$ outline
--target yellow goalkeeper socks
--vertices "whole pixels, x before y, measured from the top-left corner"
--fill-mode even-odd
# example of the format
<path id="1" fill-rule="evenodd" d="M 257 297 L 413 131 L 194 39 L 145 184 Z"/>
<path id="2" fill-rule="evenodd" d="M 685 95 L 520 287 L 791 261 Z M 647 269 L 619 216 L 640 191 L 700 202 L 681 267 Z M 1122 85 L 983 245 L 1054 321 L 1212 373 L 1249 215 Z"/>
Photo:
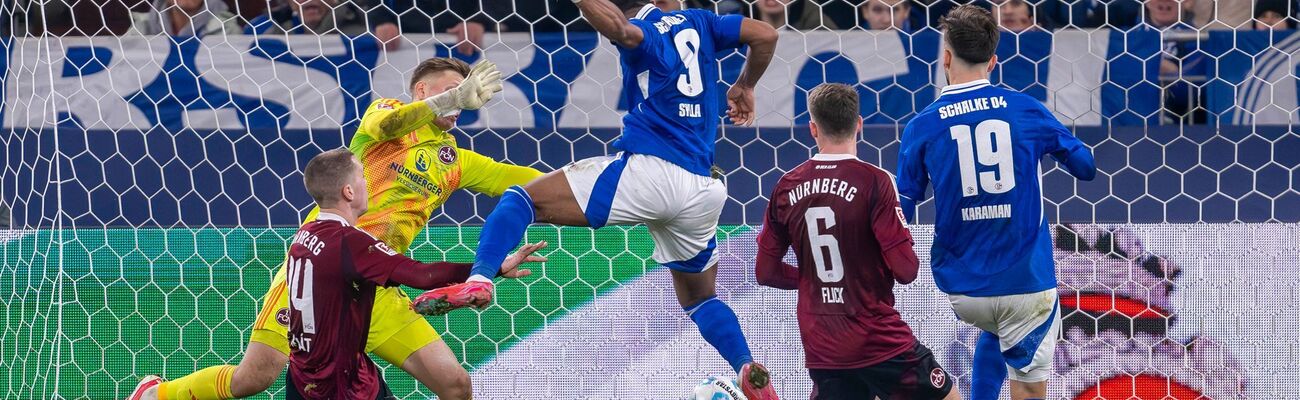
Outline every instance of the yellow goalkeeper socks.
<path id="1" fill-rule="evenodd" d="M 158 387 L 158 400 L 165 400 L 172 399 L 223 400 L 233 398 L 231 391 L 231 380 L 236 367 L 232 365 L 220 365 L 206 368 L 181 378 L 163 383 Z"/>

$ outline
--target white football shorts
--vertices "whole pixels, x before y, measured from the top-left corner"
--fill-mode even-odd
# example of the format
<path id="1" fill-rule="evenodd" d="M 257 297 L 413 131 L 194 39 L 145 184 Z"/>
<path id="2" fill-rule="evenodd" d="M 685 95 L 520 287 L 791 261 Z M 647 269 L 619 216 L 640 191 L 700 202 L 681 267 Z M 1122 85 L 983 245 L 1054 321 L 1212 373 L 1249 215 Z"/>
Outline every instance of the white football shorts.
<path id="1" fill-rule="evenodd" d="M 949 299 L 959 319 L 980 329 L 998 336 L 1003 356 L 1007 364 L 1010 379 L 1022 382 L 1040 382 L 1048 379 L 1052 371 L 1053 356 L 1060 332 L 1061 320 L 1058 292 L 1054 288 L 1036 293 L 987 297 L 972 297 L 960 295 L 950 295 Z"/>
<path id="2" fill-rule="evenodd" d="M 692 273 L 702 272 L 716 263 L 718 257 L 715 251 L 718 220 L 727 196 L 724 182 L 715 178 L 697 175 L 658 157 L 638 154 L 619 153 L 615 155 L 584 159 L 565 166 L 563 170 L 573 193 L 591 227 L 598 228 L 609 225 L 646 224 L 655 245 L 652 257 L 657 262 L 674 270 Z"/>

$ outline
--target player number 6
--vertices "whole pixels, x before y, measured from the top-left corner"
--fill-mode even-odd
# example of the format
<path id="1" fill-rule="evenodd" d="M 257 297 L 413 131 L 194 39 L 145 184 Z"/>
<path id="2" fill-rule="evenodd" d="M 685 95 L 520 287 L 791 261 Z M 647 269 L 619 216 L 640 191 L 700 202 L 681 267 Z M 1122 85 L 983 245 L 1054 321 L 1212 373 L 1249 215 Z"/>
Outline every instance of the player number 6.
<path id="1" fill-rule="evenodd" d="M 843 264 L 837 240 L 833 234 L 820 234 L 820 221 L 825 221 L 825 228 L 828 229 L 836 225 L 835 213 L 830 207 L 809 207 L 804 214 L 808 233 L 809 243 L 812 248 L 812 255 L 817 268 L 817 273 L 820 280 L 825 283 L 839 282 L 843 277 Z"/>

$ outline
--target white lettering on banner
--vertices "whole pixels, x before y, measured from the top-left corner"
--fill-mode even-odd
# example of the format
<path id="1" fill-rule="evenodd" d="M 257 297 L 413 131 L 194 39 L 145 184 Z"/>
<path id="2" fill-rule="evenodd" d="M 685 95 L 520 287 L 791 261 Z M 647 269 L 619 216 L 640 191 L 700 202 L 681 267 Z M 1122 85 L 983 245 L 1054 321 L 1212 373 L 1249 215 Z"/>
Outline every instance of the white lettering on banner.
<path id="1" fill-rule="evenodd" d="M 1300 35 L 1293 34 L 1273 44 L 1266 50 L 1255 56 L 1249 72 L 1239 86 L 1233 90 L 1237 93 L 1230 120 L 1233 125 L 1284 125 L 1300 123 L 1300 115 L 1294 112 L 1299 105 L 1296 71 L 1297 65 L 1300 60 L 1296 55 L 1300 50 Z"/>
<path id="2" fill-rule="evenodd" d="M 478 112 L 479 118 L 475 121 L 467 121 L 462 117 L 458 123 L 460 127 L 473 129 L 490 127 L 494 128 L 517 129 L 536 127 L 533 107 L 539 106 L 529 99 L 523 90 L 509 79 L 534 62 L 539 53 L 529 34 L 487 34 L 484 40 L 487 49 L 481 58 L 493 61 L 498 67 L 504 79 L 502 92 L 498 94 Z M 410 95 L 407 87 L 412 69 L 421 61 L 436 56 L 433 46 L 404 46 L 397 51 L 387 51 L 380 57 L 379 64 L 372 77 L 376 97 L 381 96 L 408 99 Z M 431 36 L 415 34 L 402 36 L 417 43 L 439 42 L 444 43 L 456 43 L 455 35 L 440 34 Z M 570 93 L 577 94 L 587 93 L 594 94 L 604 93 L 611 89 L 600 86 L 580 92 L 570 85 Z M 569 102 L 561 116 L 566 117 L 574 107 L 574 101 L 584 96 L 569 96 Z M 616 78 L 603 84 L 616 89 L 622 85 L 615 70 L 610 74 Z M 621 119 L 614 119 L 612 124 L 591 125 L 579 124 L 574 126 L 621 126 Z M 615 53 L 611 65 L 617 65 L 617 53 Z M 622 115 L 605 110 L 606 114 Z M 594 118 L 602 113 L 591 113 Z M 384 92 L 378 89 L 384 84 Z M 604 96 L 589 96 L 598 99 Z"/>
<path id="3" fill-rule="evenodd" d="M 265 97 L 273 102 L 289 107 L 291 115 L 284 128 L 293 129 L 338 127 L 343 123 L 347 96 L 340 87 L 339 82 L 329 74 L 315 69 L 275 61 L 252 55 L 248 50 L 254 42 L 252 36 L 230 36 L 225 38 L 207 37 L 203 42 L 209 46 L 195 55 L 195 65 L 201 71 L 219 71 L 216 75 L 203 74 L 204 79 L 212 85 L 237 95 L 253 98 Z M 308 36 L 288 42 L 290 52 L 303 59 L 345 55 L 346 49 L 341 39 L 331 36 Z M 237 110 L 226 108 L 215 110 L 187 110 L 187 126 L 212 127 L 235 129 L 242 127 Z"/>
<path id="4" fill-rule="evenodd" d="M 15 38 L 6 85 L 5 127 L 45 126 L 54 122 L 60 113 L 71 113 L 90 129 L 149 129 L 150 118 L 126 99 L 164 77 L 162 67 L 173 48 L 168 38 L 160 37 L 126 37 L 64 38 L 54 41 L 38 38 Z M 217 90 L 246 98 L 263 99 L 290 112 L 285 128 L 331 128 L 345 122 L 348 97 L 329 73 L 248 54 L 252 36 L 206 37 L 192 60 L 204 82 Z M 786 126 L 795 119 L 797 82 L 801 73 L 833 55 L 838 68 L 851 68 L 855 80 L 869 82 L 921 71 L 909 71 L 907 47 L 894 32 L 783 32 L 775 56 L 786 62 L 769 69 L 756 88 L 756 126 Z M 1048 106 L 1060 118 L 1082 126 L 1101 123 L 1099 90 L 1108 42 L 1108 31 L 1056 32 L 1048 76 Z M 511 33 L 485 36 L 487 51 L 476 58 L 495 61 L 507 79 L 504 90 L 473 119 L 462 119 L 462 128 L 531 128 L 538 125 L 534 117 L 553 111 L 533 96 L 532 80 L 515 78 L 521 69 L 533 64 L 540 52 L 528 34 Z M 578 76 L 566 84 L 570 94 L 560 110 L 559 128 L 621 127 L 619 104 L 623 93 L 617 49 L 605 40 L 597 40 Z M 380 54 L 371 78 L 373 98 L 388 97 L 410 100 L 406 85 L 411 70 L 419 61 L 437 55 L 433 43 L 455 41 L 451 35 L 405 35 L 415 45 Z M 243 125 L 238 111 L 228 106 L 217 110 L 190 109 L 181 114 L 160 116 L 196 129 L 230 128 Z M 62 77 L 68 47 L 96 46 L 112 57 L 106 68 L 93 73 Z M 305 58 L 347 54 L 339 37 L 290 36 L 287 43 L 292 54 Z M 683 117 L 704 117 L 702 109 L 682 108 L 677 111 Z M 944 74 L 933 74 L 940 85 Z M 1055 50 L 1082 48 L 1090 51 Z M 924 60 L 934 55 L 916 55 Z"/>
<path id="5" fill-rule="evenodd" d="M 755 113 L 758 117 L 754 124 L 758 126 L 788 126 L 796 119 L 794 94 L 799 72 L 809 63 L 819 63 L 810 57 L 829 52 L 836 52 L 851 64 L 859 81 L 871 81 L 908 73 L 907 52 L 898 33 L 890 31 L 854 32 L 852 40 L 846 35 L 834 32 L 783 32 L 778 43 L 774 60 L 787 60 L 788 66 L 775 65 L 766 72 L 755 89 Z"/>
<path id="6" fill-rule="evenodd" d="M 558 123 L 562 127 L 615 127 L 622 126 L 621 118 L 623 114 L 617 107 L 621 93 L 622 79 L 619 64 L 619 55 L 616 46 L 601 41 L 592 54 L 587 67 L 570 86 L 571 95 L 568 104 Z"/>
<path id="7" fill-rule="evenodd" d="M 166 45 L 137 38 L 124 39 L 70 37 L 53 39 L 14 39 L 5 91 L 4 127 L 36 127 L 54 124 L 59 113 L 72 113 L 89 129 L 148 128 L 150 124 L 140 110 L 128 103 L 125 98 L 138 91 L 159 75 L 167 55 Z M 77 46 L 102 46 L 112 58 L 90 62 L 108 63 L 100 72 L 84 75 L 62 76 L 67 48 Z"/>
<path id="8" fill-rule="evenodd" d="M 1053 49 L 1048 61 L 1047 106 L 1060 120 L 1079 125 L 1100 125 L 1103 118 L 1101 114 L 1101 90 L 1102 76 L 1107 64 L 1106 56 L 1110 42 L 1109 30 L 1078 31 L 1074 30 L 1063 30 L 1053 33 Z"/>

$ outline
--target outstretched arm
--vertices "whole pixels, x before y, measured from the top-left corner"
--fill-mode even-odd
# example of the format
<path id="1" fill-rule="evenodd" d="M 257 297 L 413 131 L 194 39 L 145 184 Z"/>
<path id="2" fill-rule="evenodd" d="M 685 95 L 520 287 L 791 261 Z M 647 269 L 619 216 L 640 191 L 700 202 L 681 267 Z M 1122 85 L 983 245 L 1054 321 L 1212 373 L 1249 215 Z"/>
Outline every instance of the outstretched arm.
<path id="1" fill-rule="evenodd" d="M 463 281 L 468 278 L 471 264 L 442 262 L 434 263 L 422 263 L 412 259 L 394 250 L 385 243 L 362 231 L 355 229 L 345 234 L 344 245 L 352 258 L 352 279 L 369 281 L 378 285 L 400 284 L 423 289 L 429 289 Z"/>
<path id="2" fill-rule="evenodd" d="M 1032 110 L 1036 112 L 1035 117 L 1044 122 L 1045 126 L 1044 139 L 1046 143 L 1046 152 L 1052 156 L 1056 161 L 1064 166 L 1067 172 L 1078 179 L 1089 182 L 1095 178 L 1097 170 L 1091 149 L 1075 136 L 1069 129 L 1059 122 L 1053 114 L 1040 104 L 1036 104 Z"/>
<path id="3" fill-rule="evenodd" d="M 385 243 L 360 230 L 354 230 L 346 234 L 345 245 L 352 258 L 352 279 L 369 281 L 379 285 L 387 285 L 398 284 L 428 290 L 466 281 L 470 275 L 472 264 L 446 262 L 424 263 L 414 260 L 394 250 Z M 523 263 L 546 261 L 545 257 L 535 256 L 531 254 L 546 246 L 546 241 L 522 246 L 518 252 L 506 259 L 499 276 L 510 278 L 518 278 L 530 275 L 532 271 L 517 268 Z"/>
<path id="4" fill-rule="evenodd" d="M 433 263 L 420 263 L 409 259 L 407 266 L 396 268 L 389 277 L 390 282 L 396 283 L 420 289 L 429 290 L 465 281 L 469 278 L 473 263 L 465 263 L 439 262 Z M 505 260 L 498 276 L 513 279 L 521 278 L 531 275 L 531 270 L 518 268 L 523 264 L 530 262 L 543 262 L 549 260 L 545 257 L 533 255 L 536 251 L 546 247 L 548 242 L 541 242 L 523 245 L 520 249 Z"/>
<path id="5" fill-rule="evenodd" d="M 620 8 L 608 0 L 574 0 L 582 15 L 600 34 L 624 48 L 634 48 L 640 45 L 644 37 L 643 33 L 640 28 L 631 23 Z"/>
<path id="6" fill-rule="evenodd" d="M 372 103 L 365 113 L 362 118 L 358 135 L 365 135 L 379 141 L 386 141 L 409 133 L 417 128 L 431 124 L 437 116 L 427 105 L 420 102 L 405 104 L 395 99 L 380 99 Z"/>
<path id="7" fill-rule="evenodd" d="M 741 125 L 748 125 L 754 121 L 754 99 L 753 90 L 772 60 L 779 35 L 773 27 L 765 22 L 745 17 L 741 24 L 739 41 L 749 47 L 744 66 L 739 77 L 727 94 L 728 108 L 727 115 L 735 123 Z"/>
<path id="8" fill-rule="evenodd" d="M 431 124 L 436 118 L 467 110 L 479 109 L 497 93 L 502 91 L 501 74 L 493 62 L 484 60 L 474 65 L 468 77 L 454 88 L 423 100 L 405 104 L 393 99 L 382 99 L 372 103 L 363 116 L 359 132 L 363 132 L 377 140 L 384 141 L 407 134 L 416 129 Z"/>
<path id="9" fill-rule="evenodd" d="M 395 268 L 389 278 L 390 282 L 420 289 L 428 290 L 465 281 L 469 276 L 469 272 L 472 267 L 472 263 L 455 263 L 449 262 L 419 263 L 411 259 L 411 263 L 405 266 Z"/>
<path id="10" fill-rule="evenodd" d="M 1052 157 L 1064 166 L 1067 172 L 1078 179 L 1086 181 L 1090 181 L 1095 178 L 1097 170 L 1093 155 L 1089 148 L 1084 145 L 1076 139 L 1073 140 L 1074 145 L 1051 153 Z"/>
<path id="11" fill-rule="evenodd" d="M 509 188 L 513 186 L 523 186 L 541 176 L 541 172 L 533 168 L 500 162 L 467 149 L 457 148 L 458 155 L 457 159 L 461 167 L 461 178 L 459 187 L 495 197 L 500 196 Z"/>

